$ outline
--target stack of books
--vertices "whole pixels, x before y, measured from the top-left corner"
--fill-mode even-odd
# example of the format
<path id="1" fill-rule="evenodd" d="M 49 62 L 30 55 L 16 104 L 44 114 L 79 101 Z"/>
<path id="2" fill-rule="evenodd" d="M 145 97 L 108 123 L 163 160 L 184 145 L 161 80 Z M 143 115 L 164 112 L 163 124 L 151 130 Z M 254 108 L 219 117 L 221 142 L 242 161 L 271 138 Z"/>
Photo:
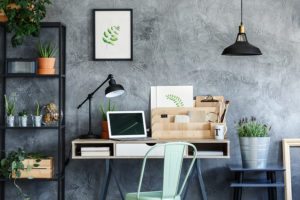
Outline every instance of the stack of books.
<path id="1" fill-rule="evenodd" d="M 109 147 L 81 147 L 81 156 L 84 157 L 97 157 L 106 156 L 110 156 L 110 151 Z"/>
<path id="2" fill-rule="evenodd" d="M 197 156 L 223 156 L 223 151 L 198 151 L 197 154 Z"/>

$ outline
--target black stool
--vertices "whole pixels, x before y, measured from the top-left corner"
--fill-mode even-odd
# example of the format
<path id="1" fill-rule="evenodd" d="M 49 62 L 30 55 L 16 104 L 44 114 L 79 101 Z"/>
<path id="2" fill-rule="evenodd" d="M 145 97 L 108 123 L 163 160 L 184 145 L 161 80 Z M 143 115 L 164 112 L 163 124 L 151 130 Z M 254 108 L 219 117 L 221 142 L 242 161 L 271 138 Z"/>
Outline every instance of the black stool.
<path id="1" fill-rule="evenodd" d="M 276 172 L 282 173 L 286 170 L 281 167 L 268 167 L 261 169 L 252 169 L 235 166 L 230 166 L 229 169 L 234 173 L 235 177 L 235 181 L 231 183 L 230 187 L 234 188 L 234 192 L 233 199 L 236 200 L 241 200 L 242 198 L 242 192 L 243 188 L 267 188 L 268 190 L 268 199 L 271 200 L 277 200 L 277 188 L 281 187 L 285 187 L 283 182 L 278 182 L 276 178 Z M 244 178 L 245 174 L 248 173 L 252 173 L 264 173 L 266 174 L 266 178 L 262 179 L 254 179 L 248 180 Z"/>

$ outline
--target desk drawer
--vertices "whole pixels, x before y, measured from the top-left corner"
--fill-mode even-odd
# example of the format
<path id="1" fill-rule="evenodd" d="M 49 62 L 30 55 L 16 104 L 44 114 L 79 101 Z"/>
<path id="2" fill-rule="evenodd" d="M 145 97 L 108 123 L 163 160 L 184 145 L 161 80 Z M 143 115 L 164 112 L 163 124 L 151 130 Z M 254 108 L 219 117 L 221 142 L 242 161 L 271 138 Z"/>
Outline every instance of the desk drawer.
<path id="1" fill-rule="evenodd" d="M 152 146 L 147 144 L 125 143 L 127 144 L 116 144 L 116 156 L 125 157 L 129 156 L 132 157 L 144 157 L 145 155 Z M 150 156 L 159 157 L 163 157 L 164 155 L 164 148 L 162 147 L 158 148 L 157 148 L 151 152 Z"/>

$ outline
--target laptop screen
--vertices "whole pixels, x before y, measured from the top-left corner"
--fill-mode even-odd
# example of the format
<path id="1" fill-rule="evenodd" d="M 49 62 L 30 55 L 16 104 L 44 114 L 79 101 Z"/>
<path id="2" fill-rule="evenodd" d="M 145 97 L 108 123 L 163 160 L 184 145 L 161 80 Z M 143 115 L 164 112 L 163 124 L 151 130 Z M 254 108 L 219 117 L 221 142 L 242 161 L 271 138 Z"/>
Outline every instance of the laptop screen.
<path id="1" fill-rule="evenodd" d="M 144 116 L 144 112 L 142 111 L 112 111 L 114 112 L 109 112 L 107 113 L 107 117 L 109 125 L 110 138 L 121 138 L 140 137 L 146 137 L 146 132 Z"/>

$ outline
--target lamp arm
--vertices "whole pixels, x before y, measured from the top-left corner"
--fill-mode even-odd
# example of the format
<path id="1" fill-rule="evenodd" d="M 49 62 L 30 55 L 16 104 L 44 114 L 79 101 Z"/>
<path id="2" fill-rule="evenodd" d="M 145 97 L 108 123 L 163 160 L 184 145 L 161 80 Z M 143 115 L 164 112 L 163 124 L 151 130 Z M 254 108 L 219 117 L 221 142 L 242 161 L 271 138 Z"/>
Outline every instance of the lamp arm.
<path id="1" fill-rule="evenodd" d="M 86 99 L 79 105 L 78 105 L 77 109 L 80 109 L 84 103 L 90 99 L 92 99 L 93 95 L 108 81 L 113 78 L 113 75 L 111 74 L 109 74 L 105 81 L 98 86 L 94 91 L 89 94 L 88 95 Z"/>

